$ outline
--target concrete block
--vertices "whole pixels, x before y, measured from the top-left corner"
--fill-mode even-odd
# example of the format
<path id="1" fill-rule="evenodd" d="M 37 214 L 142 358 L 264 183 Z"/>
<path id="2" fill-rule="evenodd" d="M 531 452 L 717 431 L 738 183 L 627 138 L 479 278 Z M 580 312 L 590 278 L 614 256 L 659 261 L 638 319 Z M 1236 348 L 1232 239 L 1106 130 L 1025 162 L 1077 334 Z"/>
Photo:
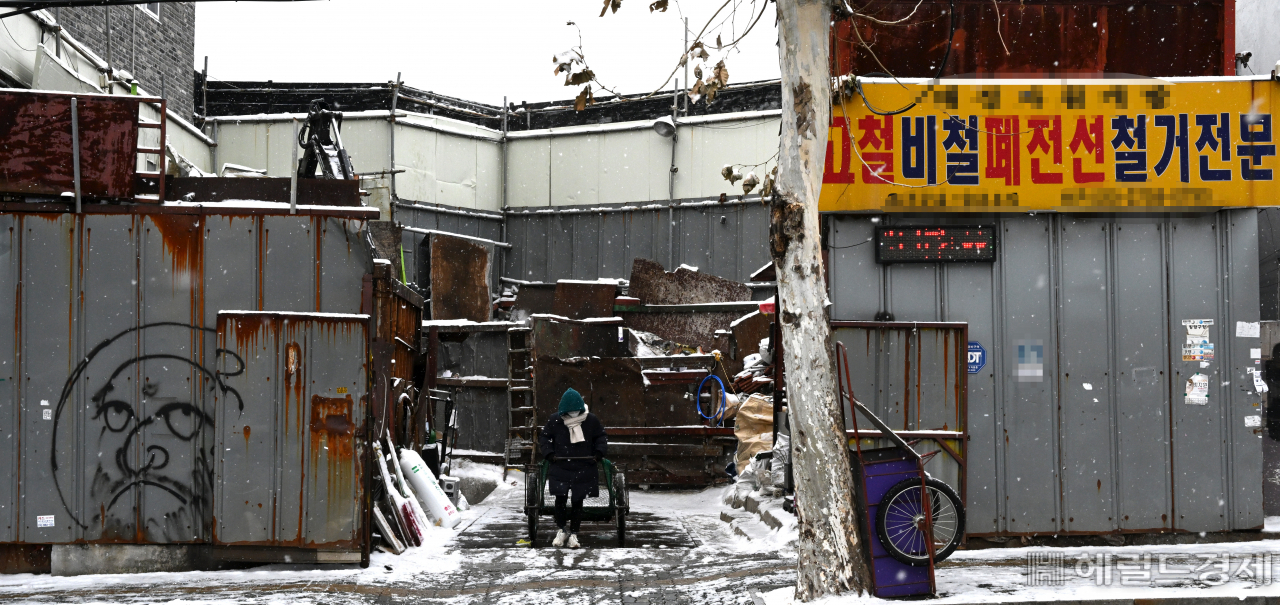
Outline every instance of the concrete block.
<path id="1" fill-rule="evenodd" d="M 73 576 L 77 575 L 189 571 L 200 568 L 202 551 L 200 546 L 182 545 L 135 545 L 66 544 L 53 546 L 51 556 L 51 573 L 55 576 Z"/>
<path id="2" fill-rule="evenodd" d="M 489 477 L 473 476 L 468 476 L 464 475 L 459 478 L 459 488 L 461 492 L 466 498 L 467 502 L 473 505 L 480 503 L 497 488 L 497 481 Z"/>

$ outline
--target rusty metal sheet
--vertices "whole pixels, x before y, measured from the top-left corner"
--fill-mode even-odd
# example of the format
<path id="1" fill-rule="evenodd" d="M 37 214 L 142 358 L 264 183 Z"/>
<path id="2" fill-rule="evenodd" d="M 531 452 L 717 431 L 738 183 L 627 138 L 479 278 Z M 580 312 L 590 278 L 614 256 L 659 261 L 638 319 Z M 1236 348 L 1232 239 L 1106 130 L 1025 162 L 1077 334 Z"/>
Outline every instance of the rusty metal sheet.
<path id="1" fill-rule="evenodd" d="M 629 295 L 640 299 L 642 303 L 650 305 L 665 304 L 693 304 L 721 302 L 749 301 L 752 297 L 750 289 L 744 284 L 712 275 L 690 270 L 682 267 L 673 272 L 667 272 L 659 262 L 637 257 L 633 262 L 630 278 Z"/>
<path id="2" fill-rule="evenodd" d="M 173 177 L 169 175 L 166 179 L 165 196 L 167 201 L 186 201 L 200 203 L 214 203 L 235 200 L 248 200 L 290 203 L 291 178 Z M 298 179 L 297 184 L 297 205 L 342 206 L 362 206 L 358 180 L 330 179 Z"/>
<path id="3" fill-rule="evenodd" d="M 1224 0 L 1166 0 L 1120 4 L 1107 0 L 1085 0 L 1008 3 L 997 4 L 987 0 L 955 0 L 956 29 L 951 54 L 943 74 L 1121 73 L 1157 77 L 1234 75 L 1233 50 L 1234 31 L 1224 32 Z M 917 9 L 915 0 L 883 0 L 863 9 L 880 21 L 908 20 L 903 25 L 882 25 L 867 19 L 841 19 L 831 28 L 833 73 L 840 74 L 890 71 L 897 77 L 935 77 L 946 51 L 950 31 L 949 0 L 925 0 Z M 872 58 L 858 36 L 875 50 Z"/>
<path id="4" fill-rule="evenodd" d="M 516 303 L 512 310 L 512 318 L 527 318 L 533 314 L 549 314 L 553 312 L 557 284 L 521 284 L 516 295 Z"/>
<path id="5" fill-rule="evenodd" d="M 80 143 L 81 192 L 88 197 L 134 198 L 137 163 L 139 101 L 126 97 L 119 97 L 5 90 L 0 93 L 0 191 L 6 192 L 57 196 L 74 190 L 71 120 L 71 98 L 76 97 Z"/>
<path id="6" fill-rule="evenodd" d="M 214 497 L 214 545 L 297 547 L 342 550 L 358 550 L 364 532 L 361 511 L 364 436 L 370 433 L 365 424 L 368 315 L 236 312 L 218 315 L 219 368 L 222 384 L 215 389 L 216 450 L 222 453 Z"/>
<path id="7" fill-rule="evenodd" d="M 491 315 L 491 295 L 488 277 L 490 272 L 492 250 L 488 247 L 463 238 L 433 233 L 428 239 L 431 320 L 461 319 L 479 322 L 489 321 Z"/>
<path id="8" fill-rule="evenodd" d="M 602 325 L 591 323 L 578 323 L 558 321 L 542 317 L 536 317 L 531 320 L 532 336 L 532 345 L 535 356 L 562 359 L 578 357 L 625 357 L 629 356 L 625 335 L 619 325 L 613 324 Z"/>
<path id="9" fill-rule="evenodd" d="M 552 310 L 553 314 L 573 319 L 582 319 L 594 317 L 613 317 L 613 307 L 617 292 L 617 286 L 611 283 L 581 282 L 561 280 L 556 285 Z"/>
<path id="10" fill-rule="evenodd" d="M 672 341 L 688 347 L 702 347 L 705 352 L 715 350 L 728 351 L 730 342 L 725 334 L 717 334 L 717 331 L 728 330 L 733 321 L 742 316 L 741 312 L 708 312 L 704 313 L 690 312 L 621 312 L 627 327 L 652 333 L 666 340 Z"/>
<path id="11" fill-rule="evenodd" d="M 47 574 L 51 572 L 51 559 L 52 545 L 0 544 L 0 574 L 18 574 L 22 573 Z"/>

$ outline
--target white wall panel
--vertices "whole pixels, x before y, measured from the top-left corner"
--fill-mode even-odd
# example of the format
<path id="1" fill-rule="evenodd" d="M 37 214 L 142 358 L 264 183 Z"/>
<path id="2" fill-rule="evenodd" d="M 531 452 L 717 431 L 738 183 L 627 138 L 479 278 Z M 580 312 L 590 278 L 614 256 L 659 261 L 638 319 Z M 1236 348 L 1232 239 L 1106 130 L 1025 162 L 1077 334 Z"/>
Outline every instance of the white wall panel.
<path id="1" fill-rule="evenodd" d="M 519 139 L 508 141 L 508 205 L 513 207 L 534 206 L 548 206 L 550 202 L 550 139 Z"/>
<path id="2" fill-rule="evenodd" d="M 653 171 L 656 163 L 650 158 L 651 140 L 659 137 L 649 130 L 604 133 L 602 137 L 599 177 L 599 203 L 626 203 L 653 199 L 654 195 L 666 196 L 665 181 L 659 193 L 651 190 L 648 177 Z M 668 161 L 664 155 L 660 162 Z"/>
<path id="3" fill-rule="evenodd" d="M 502 172 L 501 147 L 499 143 L 493 142 L 478 142 L 476 160 L 476 208 L 483 210 L 496 211 L 501 210 L 502 202 Z"/>
<path id="4" fill-rule="evenodd" d="M 402 126 L 397 126 L 395 139 L 396 149 L 396 161 L 395 168 L 406 171 L 396 175 L 396 183 L 397 195 L 404 199 L 437 204 L 436 171 L 436 157 L 437 133 L 421 129 Z"/>
<path id="5" fill-rule="evenodd" d="M 551 139 L 551 163 L 550 167 L 551 181 L 551 205 L 586 205 L 599 203 L 600 171 L 603 134 L 592 134 L 556 137 Z"/>

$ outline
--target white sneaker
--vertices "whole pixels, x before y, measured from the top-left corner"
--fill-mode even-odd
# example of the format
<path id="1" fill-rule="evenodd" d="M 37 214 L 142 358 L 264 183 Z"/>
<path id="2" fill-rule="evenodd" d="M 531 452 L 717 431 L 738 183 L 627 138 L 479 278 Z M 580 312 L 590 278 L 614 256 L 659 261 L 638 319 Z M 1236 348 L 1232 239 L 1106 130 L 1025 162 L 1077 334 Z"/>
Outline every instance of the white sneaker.
<path id="1" fill-rule="evenodd" d="M 576 549 L 580 547 L 580 543 L 579 542 L 576 534 L 570 534 L 568 538 L 568 544 L 569 548 Z"/>
<path id="2" fill-rule="evenodd" d="M 560 529 L 552 543 L 553 546 L 557 547 L 561 547 L 565 545 L 567 536 L 569 537 L 563 529 Z M 576 537 L 570 538 L 571 542 L 576 549 Z"/>

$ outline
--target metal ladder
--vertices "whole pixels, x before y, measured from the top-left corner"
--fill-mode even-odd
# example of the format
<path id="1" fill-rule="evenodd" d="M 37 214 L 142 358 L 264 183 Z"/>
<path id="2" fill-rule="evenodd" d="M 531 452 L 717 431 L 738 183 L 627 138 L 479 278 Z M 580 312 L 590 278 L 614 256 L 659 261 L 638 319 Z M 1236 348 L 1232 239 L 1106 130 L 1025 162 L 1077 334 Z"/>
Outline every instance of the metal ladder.
<path id="1" fill-rule="evenodd" d="M 535 458 L 537 422 L 534 407 L 531 338 L 531 327 L 510 327 L 508 335 L 508 435 L 505 442 L 503 479 L 510 469 L 522 470 L 526 464 L 532 464 Z"/>

